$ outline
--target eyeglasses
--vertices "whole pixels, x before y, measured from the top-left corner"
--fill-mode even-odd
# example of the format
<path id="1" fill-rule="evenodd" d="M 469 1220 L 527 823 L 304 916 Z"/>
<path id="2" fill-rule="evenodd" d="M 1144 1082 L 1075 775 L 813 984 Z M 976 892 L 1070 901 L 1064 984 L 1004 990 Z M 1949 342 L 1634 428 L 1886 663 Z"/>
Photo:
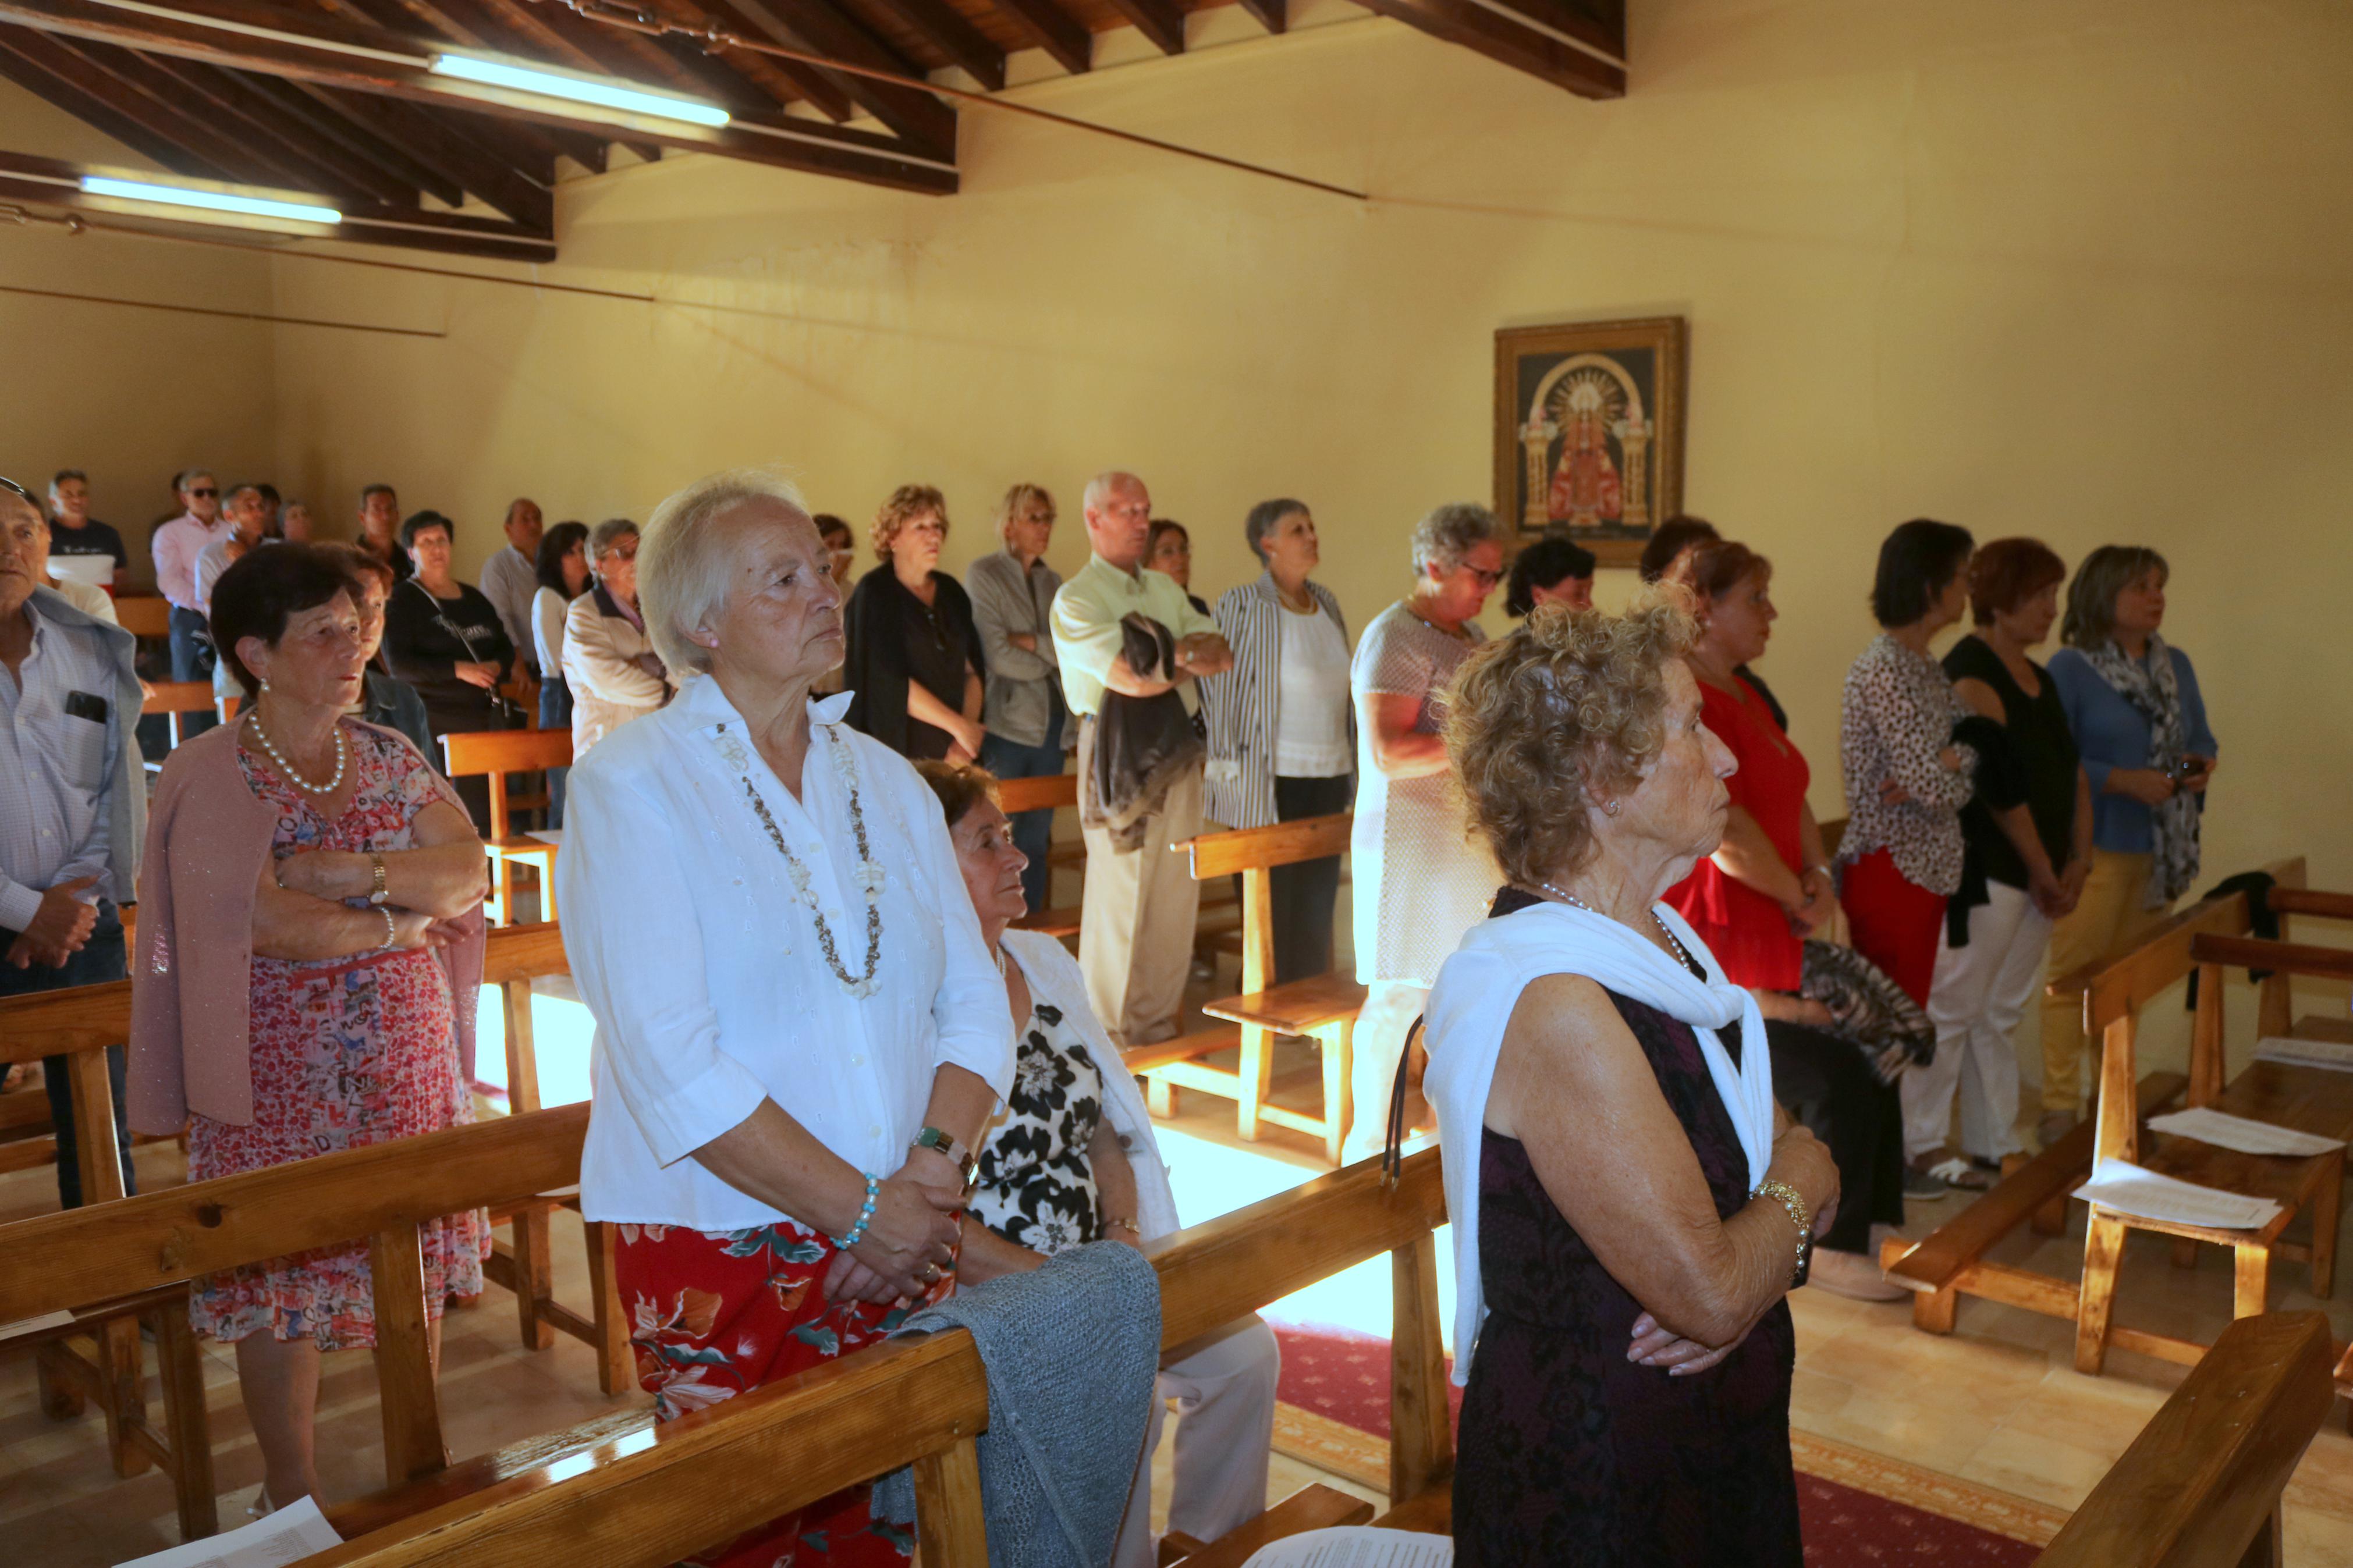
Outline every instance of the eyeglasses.
<path id="1" fill-rule="evenodd" d="M 1465 566 L 1465 570 L 1482 589 L 1491 590 L 1504 580 L 1506 574 L 1499 571 L 1487 571 Z"/>
<path id="2" fill-rule="evenodd" d="M 185 492 L 190 496 L 197 498 L 214 498 L 220 494 L 216 487 L 199 487 L 190 489 Z"/>

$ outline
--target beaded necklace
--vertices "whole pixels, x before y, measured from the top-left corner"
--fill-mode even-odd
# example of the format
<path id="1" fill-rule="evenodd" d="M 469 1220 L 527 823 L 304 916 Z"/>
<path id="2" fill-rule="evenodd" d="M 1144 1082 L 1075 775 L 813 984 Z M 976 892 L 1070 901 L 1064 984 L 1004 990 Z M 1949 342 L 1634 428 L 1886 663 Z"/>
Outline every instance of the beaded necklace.
<path id="1" fill-rule="evenodd" d="M 257 707 L 248 716 L 250 729 L 265 752 L 282 775 L 298 789 L 307 794 L 322 797 L 332 795 L 343 782 L 348 758 L 346 744 L 339 722 L 332 731 L 336 760 L 332 776 L 323 784 L 314 784 L 302 777 L 275 745 L 262 727 Z"/>
<path id="2" fill-rule="evenodd" d="M 1686 968 L 1698 969 L 1685 947 L 1652 909 L 1649 911 L 1655 926 L 1670 945 L 1676 956 Z M 1574 907 L 1597 915 L 1602 913 L 1570 891 L 1548 881 L 1536 883 L 1540 889 Z"/>
<path id="3" fill-rule="evenodd" d="M 856 767 L 849 748 L 826 725 L 826 750 L 848 792 L 849 815 L 860 861 L 852 879 L 864 896 L 866 950 L 862 972 L 852 976 L 840 958 L 835 936 L 825 917 L 807 868 L 792 851 L 748 774 L 748 756 L 723 722 L 713 736 L 723 756 L 736 769 L 744 797 L 775 848 L 786 864 L 798 900 L 809 910 L 825 961 L 845 991 L 855 999 L 870 997 L 878 990 L 877 976 L 881 930 L 879 896 L 885 880 L 881 867 L 873 859 L 865 824 Z"/>

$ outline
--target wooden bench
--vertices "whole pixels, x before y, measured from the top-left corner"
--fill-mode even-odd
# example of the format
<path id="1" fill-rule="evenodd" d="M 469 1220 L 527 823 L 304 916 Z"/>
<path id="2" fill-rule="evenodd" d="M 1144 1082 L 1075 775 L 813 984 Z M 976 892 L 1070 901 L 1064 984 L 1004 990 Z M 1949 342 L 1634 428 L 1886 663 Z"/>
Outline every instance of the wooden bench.
<path id="1" fill-rule="evenodd" d="M 1192 1037 L 1201 1047 L 1185 1058 L 1166 1061 L 1150 1069 L 1155 1114 L 1173 1115 L 1176 1088 L 1197 1089 L 1237 1100 L 1239 1136 L 1254 1142 L 1261 1120 L 1323 1139 L 1330 1161 L 1338 1164 L 1349 1121 L 1351 1033 L 1366 989 L 1342 971 L 1274 985 L 1271 868 L 1347 853 L 1353 820 L 1345 813 L 1206 835 L 1182 844 L 1197 882 L 1240 875 L 1242 888 L 1241 994 L 1208 1004 L 1204 1014 L 1239 1026 L 1240 1064 L 1235 1072 L 1211 1067 L 1198 1058 L 1224 1047 L 1220 1030 Z M 1313 1117 L 1270 1103 L 1273 1039 L 1280 1035 L 1314 1038 L 1322 1051 L 1324 1114 Z"/>
<path id="2" fill-rule="evenodd" d="M 986 1386 L 962 1332 L 894 1341 L 649 1431 L 649 1414 L 627 1413 L 450 1468 L 418 1484 L 329 1510 L 346 1545 L 306 1561 L 305 1568 L 454 1568 L 483 1563 L 578 1568 L 583 1542 L 597 1543 L 596 1563 L 662 1564 L 830 1492 L 967 1439 L 986 1423 Z M 1153 1243 L 1145 1250 L 1161 1276 L 1163 1348 L 1175 1348 L 1380 1252 L 1390 1251 L 1397 1325 L 1392 1350 L 1391 1497 L 1408 1500 L 1443 1497 L 1451 1480 L 1452 1447 L 1437 1306 L 1438 1237 L 1445 1215 L 1437 1150 L 1411 1154 L 1393 1189 L 1373 1160 Z M 1170 1538 L 1162 1559 L 1195 1568 L 1235 1568 L 1265 1542 L 1303 1530 L 1366 1521 L 1373 1508 L 1332 1489 L 1314 1485 L 1219 1542 Z M 917 1489 L 926 1568 L 979 1568 L 988 1561 L 985 1541 L 940 1534 L 929 1507 L 939 1489 L 918 1463 Z M 952 1398 L 918 1377 L 944 1376 L 943 1363 L 959 1367 Z M 977 1496 L 976 1470 L 959 1484 Z"/>
<path id="3" fill-rule="evenodd" d="M 216 714 L 216 693 L 210 681 L 167 681 L 153 683 L 150 694 L 145 697 L 141 709 L 142 716 L 168 715 L 171 742 L 174 749 L 185 742 L 187 715 L 195 713 Z"/>
<path id="4" fill-rule="evenodd" d="M 493 886 L 485 911 L 493 923 L 505 924 L 515 921 L 514 868 L 522 863 L 534 868 L 541 903 L 540 919 L 550 923 L 558 918 L 552 872 L 558 845 L 513 830 L 512 817 L 516 809 L 544 808 L 548 797 L 511 798 L 507 774 L 538 773 L 572 764 L 572 736 L 568 730 L 530 730 L 448 733 L 439 738 L 448 777 L 485 776 L 488 780 L 490 832 L 483 847 L 491 862 Z"/>
<path id="5" fill-rule="evenodd" d="M 170 605 L 168 601 L 153 594 L 121 594 L 115 597 L 113 606 L 118 623 L 137 638 L 167 642 L 170 635 Z"/>
<path id="6" fill-rule="evenodd" d="M 1068 773 L 997 781 L 998 806 L 1009 816 L 1029 811 L 1076 808 L 1078 776 Z M 1017 929 L 1039 931 L 1062 940 L 1075 939 L 1081 927 L 1080 905 L 1051 906 L 1051 876 L 1047 879 L 1049 906 L 1015 922 Z M 1078 858 L 1082 862 L 1084 850 L 1081 846 Z"/>
<path id="7" fill-rule="evenodd" d="M 2191 1072 L 2137 1074 L 2135 1057 L 2139 1011 L 2198 967 L 2192 948 L 2203 937 L 2244 935 L 2251 915 L 2242 894 L 2205 900 L 2153 927 L 2127 951 L 2051 982 L 2052 994 L 2080 997 L 2089 1035 L 2103 1043 L 2095 1115 L 2014 1172 L 1918 1243 L 1892 1238 L 1881 1250 L 1890 1280 L 1915 1290 L 1915 1324 L 1932 1332 L 1952 1331 L 1959 1295 L 1978 1296 L 2078 1322 L 2078 1368 L 2097 1373 L 2108 1343 L 2179 1363 L 2195 1363 L 2205 1348 L 2193 1341 L 2113 1323 L 2113 1287 L 2123 1227 L 2105 1210 L 2094 1210 L 2087 1234 L 2084 1273 L 2075 1281 L 1987 1260 L 1988 1252 L 2023 1224 L 2052 1235 L 2063 1228 L 2065 1198 L 2087 1177 L 2096 1158 L 2135 1158 L 2144 1120 L 2182 1099 L 2250 1115 L 2268 1101 L 2218 1102 L 2222 989 L 2219 977 L 2201 987 L 2203 1048 L 2194 1037 Z M 2182 1140 L 2170 1138 L 2152 1166 L 2179 1175 L 2168 1163 L 2189 1158 L 2201 1173 L 2184 1178 L 2222 1185 L 2247 1158 Z M 2264 984 L 2259 1007 L 2264 1033 L 2286 1034 L 2290 1005 L 2287 975 L 2279 973 Z M 2310 1256 L 2306 1248 L 2241 1231 L 2178 1237 L 2184 1250 L 2203 1240 L 2298 1257 Z M 2300 857 L 2266 867 L 2283 889 L 2301 889 L 2306 871 Z M 2257 1271 L 2254 1259 L 2243 1252 L 2241 1308 L 2247 1308 Z M 2320 1091 L 2353 1090 L 2353 1077 L 2322 1074 L 2345 1080 Z M 2307 1169 L 2306 1189 L 2316 1199 L 2318 1184 Z M 2200 1073 L 2210 1089 L 2200 1100 Z M 2328 1247 L 2317 1263 L 2327 1272 Z"/>

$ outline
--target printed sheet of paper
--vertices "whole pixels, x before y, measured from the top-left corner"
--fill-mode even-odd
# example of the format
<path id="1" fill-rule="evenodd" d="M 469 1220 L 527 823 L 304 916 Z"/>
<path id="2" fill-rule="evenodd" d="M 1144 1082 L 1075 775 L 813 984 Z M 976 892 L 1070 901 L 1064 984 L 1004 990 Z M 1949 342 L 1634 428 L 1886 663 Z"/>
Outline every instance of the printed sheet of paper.
<path id="1" fill-rule="evenodd" d="M 2254 1154 L 2309 1157 L 2344 1147 L 2343 1142 L 2225 1113 L 2208 1108 L 2197 1108 L 2152 1118 L 2148 1124 L 2155 1131 L 2182 1135 L 2212 1145 Z"/>
<path id="2" fill-rule="evenodd" d="M 1306 1531 L 1276 1541 L 1260 1549 L 1245 1563 L 1243 1568 L 1450 1568 L 1454 1555 L 1451 1537 L 1357 1526 Z"/>
<path id="3" fill-rule="evenodd" d="M 2353 1072 L 2353 1045 L 2276 1037 L 2264 1037 L 2258 1041 L 2253 1056 L 2255 1060 Z"/>
<path id="4" fill-rule="evenodd" d="M 0 1325 L 0 1342 L 58 1326 L 71 1323 L 75 1315 L 69 1310 L 58 1310 Z"/>
<path id="5" fill-rule="evenodd" d="M 2228 1193 L 2165 1176 L 2124 1161 L 2102 1160 L 2095 1164 L 2091 1180 L 2074 1193 L 2074 1197 L 2138 1217 L 2218 1229 L 2258 1229 L 2277 1216 L 2281 1206 L 2271 1200 Z"/>
<path id="6" fill-rule="evenodd" d="M 342 1538 L 309 1497 L 235 1531 L 177 1546 L 120 1564 L 117 1568 L 281 1568 L 341 1543 Z"/>

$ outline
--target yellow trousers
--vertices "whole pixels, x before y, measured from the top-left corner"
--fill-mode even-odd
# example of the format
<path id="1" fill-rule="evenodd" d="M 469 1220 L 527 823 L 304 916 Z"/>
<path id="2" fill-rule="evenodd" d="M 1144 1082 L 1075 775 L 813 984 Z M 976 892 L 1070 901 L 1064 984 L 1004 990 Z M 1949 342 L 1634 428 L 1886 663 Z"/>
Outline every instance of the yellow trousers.
<path id="1" fill-rule="evenodd" d="M 2088 879 L 2075 909 L 2053 926 L 2050 945 L 2050 974 L 2055 978 L 2126 949 L 2140 932 L 2167 916 L 2168 910 L 2142 907 L 2154 860 L 2150 854 L 2094 850 Z M 2086 1047 L 2081 995 L 2056 999 L 2046 994 L 2042 1013 L 2042 1104 L 2045 1110 L 2082 1111 L 2084 1102 L 2083 1075 Z"/>

